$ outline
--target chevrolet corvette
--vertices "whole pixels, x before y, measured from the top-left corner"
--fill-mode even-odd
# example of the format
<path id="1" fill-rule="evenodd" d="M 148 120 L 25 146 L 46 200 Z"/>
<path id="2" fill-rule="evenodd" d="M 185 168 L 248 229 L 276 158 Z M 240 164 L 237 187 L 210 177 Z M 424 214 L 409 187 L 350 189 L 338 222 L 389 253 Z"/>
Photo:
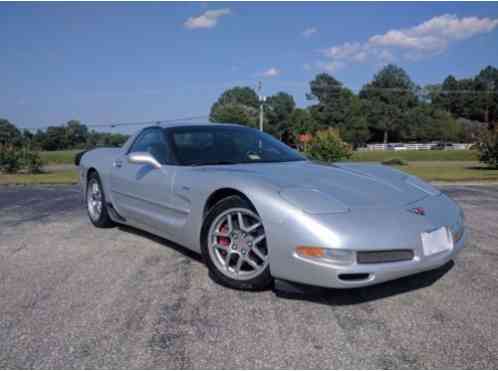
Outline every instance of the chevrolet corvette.
<path id="1" fill-rule="evenodd" d="M 436 268 L 448 262 L 463 248 L 466 236 L 462 209 L 450 198 L 428 183 L 391 167 L 375 164 L 345 162 L 329 164 L 311 160 L 267 134 L 240 125 L 207 123 L 198 125 L 181 124 L 148 127 L 135 134 L 120 148 L 100 148 L 88 151 L 78 158 L 81 188 L 91 223 L 102 228 L 123 224 L 147 231 L 202 254 L 212 277 L 223 285 L 240 289 L 265 289 L 276 279 L 323 287 L 348 288 L 367 286 Z"/>

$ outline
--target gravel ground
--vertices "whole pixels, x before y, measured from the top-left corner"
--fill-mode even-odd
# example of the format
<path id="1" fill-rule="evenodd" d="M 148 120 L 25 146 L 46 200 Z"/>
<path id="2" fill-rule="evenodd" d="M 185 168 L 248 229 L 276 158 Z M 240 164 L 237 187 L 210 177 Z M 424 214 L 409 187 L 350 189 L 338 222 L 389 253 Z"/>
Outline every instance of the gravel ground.
<path id="1" fill-rule="evenodd" d="M 446 186 L 443 190 L 459 201 L 465 210 L 470 236 L 468 245 L 454 263 L 434 271 L 368 288 L 348 291 L 315 289 L 304 295 L 284 293 L 277 290 L 255 293 L 239 292 L 221 287 L 212 282 L 198 256 L 179 246 L 131 228 L 95 229 L 88 221 L 77 187 L 0 187 L 0 368 L 394 368 L 498 368 L 498 186 Z"/>

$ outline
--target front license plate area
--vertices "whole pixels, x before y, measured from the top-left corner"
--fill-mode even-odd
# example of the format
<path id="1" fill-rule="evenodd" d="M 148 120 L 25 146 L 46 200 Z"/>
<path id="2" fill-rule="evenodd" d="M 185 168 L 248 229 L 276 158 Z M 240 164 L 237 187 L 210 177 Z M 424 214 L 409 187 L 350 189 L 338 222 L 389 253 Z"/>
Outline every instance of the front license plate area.
<path id="1" fill-rule="evenodd" d="M 428 232 L 423 232 L 421 235 L 423 247 L 424 255 L 427 256 L 433 255 L 442 252 L 450 250 L 453 248 L 453 241 L 447 227 L 441 227 L 441 228 Z"/>

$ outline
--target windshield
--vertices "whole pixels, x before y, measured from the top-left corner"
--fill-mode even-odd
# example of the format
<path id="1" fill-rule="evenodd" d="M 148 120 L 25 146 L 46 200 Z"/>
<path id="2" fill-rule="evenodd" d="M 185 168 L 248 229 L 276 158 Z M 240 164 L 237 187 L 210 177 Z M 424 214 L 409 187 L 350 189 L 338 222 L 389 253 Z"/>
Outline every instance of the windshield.
<path id="1" fill-rule="evenodd" d="M 212 127 L 207 126 L 197 127 L 181 127 L 170 129 L 175 156 L 180 165 L 198 165 L 276 162 L 301 161 L 306 159 L 295 151 L 271 136 L 254 129 L 229 126 L 225 127 L 212 125 Z"/>

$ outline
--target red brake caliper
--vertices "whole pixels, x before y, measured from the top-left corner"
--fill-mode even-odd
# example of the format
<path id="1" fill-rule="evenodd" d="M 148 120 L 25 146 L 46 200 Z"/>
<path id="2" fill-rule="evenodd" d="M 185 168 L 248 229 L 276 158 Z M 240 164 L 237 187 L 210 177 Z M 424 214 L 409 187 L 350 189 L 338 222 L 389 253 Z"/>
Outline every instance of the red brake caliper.
<path id="1" fill-rule="evenodd" d="M 230 240 L 228 237 L 218 236 L 218 244 L 228 247 L 230 244 Z M 228 231 L 228 226 L 226 222 L 220 227 L 220 232 L 225 233 L 229 232 Z"/>

